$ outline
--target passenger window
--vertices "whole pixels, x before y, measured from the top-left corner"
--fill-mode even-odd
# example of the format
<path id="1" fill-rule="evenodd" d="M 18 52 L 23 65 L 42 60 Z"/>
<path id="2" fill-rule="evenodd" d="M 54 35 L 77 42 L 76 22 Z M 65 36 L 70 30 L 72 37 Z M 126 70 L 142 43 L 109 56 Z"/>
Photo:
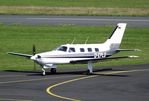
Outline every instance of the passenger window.
<path id="1" fill-rule="evenodd" d="M 80 48 L 80 52 L 85 52 L 85 49 L 84 48 Z"/>
<path id="2" fill-rule="evenodd" d="M 88 52 L 92 52 L 92 49 L 91 48 L 87 48 L 88 50 Z"/>
<path id="3" fill-rule="evenodd" d="M 95 52 L 99 52 L 99 49 L 97 48 L 95 48 Z"/>
<path id="4" fill-rule="evenodd" d="M 75 52 L 75 48 L 69 48 L 69 52 Z"/>

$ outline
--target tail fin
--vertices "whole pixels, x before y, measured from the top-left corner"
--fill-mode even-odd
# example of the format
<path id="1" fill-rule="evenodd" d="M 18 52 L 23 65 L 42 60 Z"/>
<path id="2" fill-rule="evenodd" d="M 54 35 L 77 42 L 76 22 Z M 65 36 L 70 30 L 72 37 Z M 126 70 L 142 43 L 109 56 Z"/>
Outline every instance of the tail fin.
<path id="1" fill-rule="evenodd" d="M 109 43 L 107 44 L 110 45 L 110 49 L 113 50 L 119 49 L 119 47 L 121 43 L 124 33 L 127 23 L 118 23 L 116 27 L 109 38 L 108 39 L 105 43 L 105 44 Z"/>
<path id="2" fill-rule="evenodd" d="M 109 38 L 109 41 L 110 39 L 112 43 L 119 43 L 120 44 L 125 30 L 127 24 L 125 23 L 118 23 L 116 27 L 113 32 Z"/>

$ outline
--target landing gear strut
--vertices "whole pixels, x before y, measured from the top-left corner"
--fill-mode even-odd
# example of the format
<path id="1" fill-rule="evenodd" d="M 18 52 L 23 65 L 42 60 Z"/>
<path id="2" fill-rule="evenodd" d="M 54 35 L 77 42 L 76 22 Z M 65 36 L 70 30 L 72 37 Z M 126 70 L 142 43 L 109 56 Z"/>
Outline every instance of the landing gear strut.
<path id="1" fill-rule="evenodd" d="M 56 65 L 52 64 L 48 64 L 50 65 L 44 65 L 42 66 L 41 64 L 42 70 L 42 75 L 45 76 L 46 74 L 46 70 L 44 70 L 50 68 L 50 69 L 51 74 L 56 74 Z"/>
<path id="2" fill-rule="evenodd" d="M 42 68 L 42 72 L 43 70 L 42 75 L 45 76 L 46 74 L 46 72 L 44 68 Z"/>
<path id="3" fill-rule="evenodd" d="M 87 74 L 93 74 L 93 70 L 92 61 L 88 61 L 88 67 Z"/>

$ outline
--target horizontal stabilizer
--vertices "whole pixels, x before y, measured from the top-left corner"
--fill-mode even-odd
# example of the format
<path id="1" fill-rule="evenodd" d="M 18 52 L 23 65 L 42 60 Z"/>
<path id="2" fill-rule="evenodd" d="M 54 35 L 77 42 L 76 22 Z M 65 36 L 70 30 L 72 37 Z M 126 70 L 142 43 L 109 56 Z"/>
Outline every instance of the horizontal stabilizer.
<path id="1" fill-rule="evenodd" d="M 25 54 L 21 53 L 9 52 L 7 53 L 9 54 L 19 56 L 29 58 L 30 58 L 34 55 Z"/>

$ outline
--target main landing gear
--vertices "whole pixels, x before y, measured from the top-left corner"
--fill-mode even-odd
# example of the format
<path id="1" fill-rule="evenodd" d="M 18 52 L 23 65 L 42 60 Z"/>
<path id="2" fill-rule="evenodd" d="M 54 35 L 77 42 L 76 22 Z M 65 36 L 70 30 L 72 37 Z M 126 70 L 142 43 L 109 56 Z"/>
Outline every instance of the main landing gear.
<path id="1" fill-rule="evenodd" d="M 51 74 L 56 74 L 56 68 L 51 68 L 50 70 Z M 42 75 L 45 76 L 46 75 L 46 71 L 43 67 L 42 69 Z"/>
<path id="2" fill-rule="evenodd" d="M 88 67 L 87 74 L 93 74 L 93 70 L 92 61 L 88 61 Z"/>

